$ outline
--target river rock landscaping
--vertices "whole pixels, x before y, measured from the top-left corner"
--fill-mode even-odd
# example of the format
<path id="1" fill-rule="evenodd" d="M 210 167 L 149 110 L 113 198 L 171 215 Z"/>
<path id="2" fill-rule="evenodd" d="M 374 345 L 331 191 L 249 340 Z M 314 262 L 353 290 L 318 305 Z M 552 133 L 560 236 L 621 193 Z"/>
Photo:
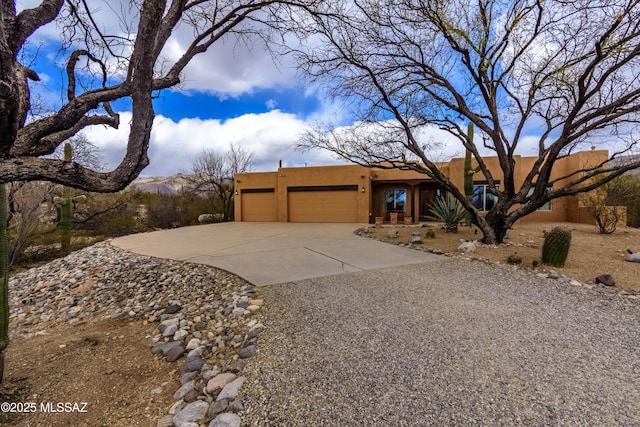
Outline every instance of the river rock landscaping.
<path id="1" fill-rule="evenodd" d="M 153 354 L 150 358 L 161 359 L 170 368 L 169 377 L 145 392 L 150 395 L 170 394 L 173 404 L 161 410 L 166 413 L 155 420 L 157 427 L 240 426 L 244 405 L 242 400 L 243 370 L 248 360 L 256 354 L 257 339 L 264 327 L 251 316 L 262 307 L 262 301 L 256 298 L 254 287 L 235 275 L 207 266 L 142 256 L 114 247 L 107 242 L 101 242 L 40 267 L 16 275 L 10 279 L 10 331 L 12 346 L 45 336 L 57 328 L 80 328 L 103 324 L 136 324 L 144 329 L 145 335 L 133 338 L 144 341 Z M 90 410 L 85 414 L 77 414 L 73 422 L 48 418 L 50 425 L 64 425 L 66 421 L 77 425 L 138 425 L 133 423 L 93 419 Z M 3 414 L 2 424 L 11 425 L 42 425 L 34 418 L 42 414 Z M 46 395 L 20 396 L 22 400 L 50 400 Z M 120 337 L 116 328 L 110 335 L 115 343 Z M 33 358 L 47 358 L 47 354 L 38 352 Z M 104 366 L 108 374 L 119 368 Z M 94 407 L 96 402 L 87 402 L 89 408 Z M 68 344 L 56 344 L 60 350 Z M 7 363 L 11 365 L 11 353 Z M 102 404 L 109 405 L 108 399 Z"/>

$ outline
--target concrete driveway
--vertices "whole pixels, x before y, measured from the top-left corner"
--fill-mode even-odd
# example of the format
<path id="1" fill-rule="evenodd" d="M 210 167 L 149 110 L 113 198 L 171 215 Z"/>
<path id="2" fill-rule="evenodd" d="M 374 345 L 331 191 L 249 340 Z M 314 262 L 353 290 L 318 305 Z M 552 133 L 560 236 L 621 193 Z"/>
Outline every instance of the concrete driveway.
<path id="1" fill-rule="evenodd" d="M 326 276 L 436 260 L 438 256 L 391 245 L 357 236 L 353 233 L 361 224 L 263 223 L 234 222 L 188 227 L 127 236 L 113 240 L 113 245 L 145 255 L 187 261 L 215 266 L 236 274 L 255 285 L 266 285 Z"/>

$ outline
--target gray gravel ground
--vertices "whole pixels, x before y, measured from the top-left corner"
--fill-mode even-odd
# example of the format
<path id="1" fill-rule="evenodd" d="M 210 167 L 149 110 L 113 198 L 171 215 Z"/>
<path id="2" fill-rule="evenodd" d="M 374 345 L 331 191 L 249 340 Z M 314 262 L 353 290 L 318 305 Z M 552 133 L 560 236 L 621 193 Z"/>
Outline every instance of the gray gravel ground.
<path id="1" fill-rule="evenodd" d="M 259 352 L 247 368 L 248 384 L 242 389 L 249 408 L 244 420 L 247 425 L 309 426 L 334 426 L 521 425 L 640 426 L 640 301 L 539 278 L 514 268 L 452 258 L 433 262 L 326 277 L 261 288 L 259 293 L 266 301 L 261 317 L 267 328 L 258 341 Z"/>

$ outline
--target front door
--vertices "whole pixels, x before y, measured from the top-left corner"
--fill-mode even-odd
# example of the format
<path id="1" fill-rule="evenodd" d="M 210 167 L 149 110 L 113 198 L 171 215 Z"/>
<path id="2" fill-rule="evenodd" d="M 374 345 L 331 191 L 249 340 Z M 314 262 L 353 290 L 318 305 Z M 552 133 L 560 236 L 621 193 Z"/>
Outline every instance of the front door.
<path id="1" fill-rule="evenodd" d="M 435 204 L 438 193 L 438 188 L 436 184 L 420 184 L 419 201 L 419 210 L 420 220 L 426 220 L 428 216 L 432 216 L 432 214 L 430 206 Z"/>

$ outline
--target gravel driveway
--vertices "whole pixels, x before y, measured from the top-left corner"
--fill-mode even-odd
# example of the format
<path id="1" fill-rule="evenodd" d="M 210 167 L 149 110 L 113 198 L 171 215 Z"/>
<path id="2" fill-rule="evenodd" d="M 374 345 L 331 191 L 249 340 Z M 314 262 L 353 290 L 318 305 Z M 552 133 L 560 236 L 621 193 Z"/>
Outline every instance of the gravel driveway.
<path id="1" fill-rule="evenodd" d="M 547 425 L 640 426 L 640 301 L 543 279 L 512 268 L 444 257 L 440 261 L 318 278 L 261 288 L 260 293 L 266 303 L 261 317 L 267 328 L 259 337 L 258 354 L 247 366 L 248 381 L 243 390 L 249 407 L 244 421 L 249 425 L 312 426 Z"/>

